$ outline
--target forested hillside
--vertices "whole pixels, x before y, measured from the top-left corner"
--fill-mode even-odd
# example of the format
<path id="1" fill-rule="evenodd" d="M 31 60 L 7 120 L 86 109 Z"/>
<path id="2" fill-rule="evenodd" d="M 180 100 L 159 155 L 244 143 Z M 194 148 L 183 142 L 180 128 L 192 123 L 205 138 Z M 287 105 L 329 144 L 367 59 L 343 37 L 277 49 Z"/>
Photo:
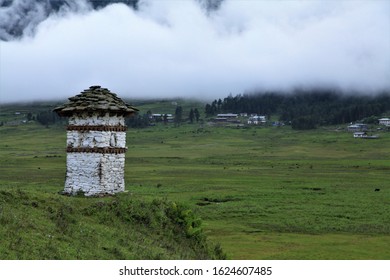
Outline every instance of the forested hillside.
<path id="1" fill-rule="evenodd" d="M 262 115 L 279 115 L 279 120 L 293 124 L 293 128 L 304 129 L 308 129 L 313 128 L 319 125 L 331 125 L 340 124 L 364 120 L 370 122 L 370 117 L 378 117 L 390 111 L 390 92 L 382 92 L 375 95 L 365 95 L 349 93 L 344 93 L 333 90 L 314 89 L 316 90 L 296 90 L 292 93 L 272 92 L 261 92 L 253 94 L 246 94 L 234 96 L 231 95 L 223 99 L 215 100 L 210 104 L 206 105 L 205 109 L 206 115 L 211 116 L 220 113 L 254 113 Z"/>

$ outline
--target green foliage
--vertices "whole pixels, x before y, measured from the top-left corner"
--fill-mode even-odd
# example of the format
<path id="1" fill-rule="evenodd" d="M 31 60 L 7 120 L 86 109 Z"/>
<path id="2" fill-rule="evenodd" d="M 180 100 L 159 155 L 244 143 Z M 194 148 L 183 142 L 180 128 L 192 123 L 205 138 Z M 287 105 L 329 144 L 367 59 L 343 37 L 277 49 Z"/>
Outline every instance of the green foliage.
<path id="1" fill-rule="evenodd" d="M 182 106 L 177 106 L 175 112 L 174 121 L 176 126 L 180 126 L 181 122 L 182 122 L 183 110 Z"/>
<path id="2" fill-rule="evenodd" d="M 378 119 L 380 119 L 376 116 L 369 116 L 371 117 L 367 117 L 363 119 L 363 123 L 368 124 L 378 124 Z"/>
<path id="3" fill-rule="evenodd" d="M 29 190 L 11 189 L 0 191 L 0 259 L 217 259 L 225 256 L 223 251 L 217 250 L 207 241 L 201 227 L 201 220 L 188 207 L 166 200 L 156 199 L 151 202 L 137 200 L 126 194 L 103 198 L 72 197 Z"/>
<path id="4" fill-rule="evenodd" d="M 198 210 L 209 238 L 220 243 L 231 258 L 247 259 L 258 258 L 317 258 L 358 259 L 385 258 L 389 256 L 382 247 L 389 249 L 385 244 L 390 229 L 386 221 L 390 218 L 386 204 L 390 194 L 386 183 L 389 179 L 390 133 L 382 132 L 377 140 L 354 139 L 351 133 L 339 127 L 319 128 L 315 130 L 293 130 L 289 127 L 269 127 L 241 129 L 216 127 L 205 127 L 194 130 L 193 125 L 183 126 L 179 130 L 161 127 L 130 133 L 128 140 L 131 151 L 127 163 L 127 188 L 137 195 L 147 198 L 164 197 L 194 205 Z M 343 250 L 339 251 L 328 246 L 333 242 Z M 160 182 L 165 187 L 155 188 Z M 364 248 L 357 252 L 355 248 Z"/>
<path id="5" fill-rule="evenodd" d="M 76 223 L 76 219 L 73 215 L 74 210 L 71 206 L 62 204 L 57 208 L 59 209 L 53 210 L 50 206 L 48 209 L 49 214 L 50 212 L 50 217 L 55 224 L 57 228 L 57 231 L 62 234 L 70 233 L 71 232 L 70 227 L 71 225 Z"/>
<path id="6" fill-rule="evenodd" d="M 126 126 L 130 127 L 131 128 L 144 128 L 149 126 L 150 124 L 150 119 L 148 114 L 146 114 L 140 115 L 138 112 L 132 116 L 128 118 L 126 118 Z"/>
<path id="7" fill-rule="evenodd" d="M 194 110 L 194 115 L 197 123 L 198 121 L 199 123 L 200 117 L 200 113 L 198 109 L 196 107 Z"/>
<path id="8" fill-rule="evenodd" d="M 388 203 L 390 196 L 389 182 L 390 178 L 390 134 L 387 130 L 375 131 L 380 137 L 375 140 L 354 139 L 351 133 L 346 131 L 346 126 L 323 126 L 313 130 L 294 130 L 289 127 L 254 127 L 241 129 L 192 124 L 183 124 L 178 128 L 161 124 L 143 129 L 128 129 L 125 178 L 128 192 L 114 197 L 96 198 L 70 197 L 57 195 L 63 188 L 66 165 L 66 133 L 64 128 L 54 126 L 47 129 L 33 123 L 16 127 L 0 126 L 1 141 L 0 146 L 0 255 L 5 258 L 69 258 L 96 259 L 107 258 L 185 259 L 202 258 L 192 252 L 196 248 L 205 253 L 203 243 L 197 243 L 206 233 L 208 241 L 221 246 L 230 259 L 390 259 L 390 236 Z M 143 111 L 149 106 L 158 112 L 171 113 L 177 108 L 168 101 L 142 104 Z M 208 245 L 209 258 L 217 258 L 218 246 Z M 185 112 L 199 105 L 180 102 Z M 176 201 L 177 208 L 173 207 L 172 201 Z M 202 220 L 200 227 L 196 217 Z"/>
<path id="9" fill-rule="evenodd" d="M 315 129 L 317 124 L 315 120 L 312 116 L 302 116 L 293 120 L 291 124 L 293 129 L 303 130 L 314 129 Z"/>
<path id="10" fill-rule="evenodd" d="M 63 123 L 64 121 L 64 120 L 60 118 L 57 114 L 51 111 L 42 111 L 37 114 L 36 119 L 39 123 L 46 126 L 57 123 Z"/>
<path id="11" fill-rule="evenodd" d="M 189 115 L 190 124 L 191 123 L 193 123 L 194 122 L 195 114 L 193 109 L 191 108 Z"/>
<path id="12" fill-rule="evenodd" d="M 200 118 L 200 114 L 197 108 L 193 109 L 192 107 L 189 114 L 189 119 L 190 123 L 194 123 L 194 121 L 199 122 Z"/>
<path id="13" fill-rule="evenodd" d="M 231 95 L 223 100 L 214 100 L 212 103 L 205 106 L 205 110 L 207 117 L 220 113 L 234 112 L 235 113 L 254 113 L 267 116 L 274 115 L 279 115 L 281 120 L 287 122 L 294 122 L 296 129 L 311 129 L 318 125 L 330 125 L 341 124 L 358 121 L 371 116 L 380 116 L 390 110 L 390 92 L 379 92 L 375 95 L 362 95 L 352 92 L 342 93 L 332 89 L 298 89 L 291 93 L 281 92 L 264 92 L 233 96 Z"/>

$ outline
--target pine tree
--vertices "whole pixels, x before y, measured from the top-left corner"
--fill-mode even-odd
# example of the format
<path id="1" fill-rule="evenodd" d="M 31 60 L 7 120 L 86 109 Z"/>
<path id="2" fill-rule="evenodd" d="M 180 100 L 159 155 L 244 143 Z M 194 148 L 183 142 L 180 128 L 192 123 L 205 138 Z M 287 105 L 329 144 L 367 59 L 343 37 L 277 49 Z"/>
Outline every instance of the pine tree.
<path id="1" fill-rule="evenodd" d="M 191 124 L 193 123 L 195 115 L 194 112 L 195 111 L 191 108 L 189 115 L 189 119 Z"/>
<path id="2" fill-rule="evenodd" d="M 199 122 L 200 114 L 197 108 L 196 107 L 194 111 L 196 122 Z"/>
<path id="3" fill-rule="evenodd" d="M 180 125 L 182 121 L 182 113 L 183 111 L 181 106 L 177 106 L 175 112 L 175 119 L 174 117 L 175 124 L 176 126 L 180 126 Z"/>

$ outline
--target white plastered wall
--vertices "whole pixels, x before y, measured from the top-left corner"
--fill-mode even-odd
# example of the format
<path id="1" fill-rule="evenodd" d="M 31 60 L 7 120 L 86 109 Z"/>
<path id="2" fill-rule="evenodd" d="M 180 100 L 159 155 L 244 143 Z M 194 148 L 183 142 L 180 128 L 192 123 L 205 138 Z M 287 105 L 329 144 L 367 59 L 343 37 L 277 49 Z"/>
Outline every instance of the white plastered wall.
<path id="1" fill-rule="evenodd" d="M 67 170 L 64 193 L 75 194 L 80 191 L 88 196 L 100 194 L 121 192 L 125 189 L 124 179 L 125 153 L 116 154 L 112 153 L 80 152 L 67 152 Z M 67 147 L 76 148 L 126 148 L 126 133 L 122 131 L 101 131 L 91 130 L 87 131 L 71 130 L 67 132 Z M 88 126 L 97 126 L 101 125 L 108 126 L 125 126 L 124 117 L 120 116 L 109 116 L 109 113 L 103 116 L 95 115 L 91 116 L 85 115 L 69 117 L 69 125 Z"/>

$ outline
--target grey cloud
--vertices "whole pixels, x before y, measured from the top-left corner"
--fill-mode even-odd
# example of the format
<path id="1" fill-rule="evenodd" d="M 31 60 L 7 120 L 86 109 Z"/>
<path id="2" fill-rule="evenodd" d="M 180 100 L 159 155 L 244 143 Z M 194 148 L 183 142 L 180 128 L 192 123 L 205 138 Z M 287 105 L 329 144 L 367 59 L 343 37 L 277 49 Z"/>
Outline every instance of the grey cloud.
<path id="1" fill-rule="evenodd" d="M 131 98 L 148 97 L 194 97 L 211 99 L 256 89 L 288 89 L 295 86 L 311 86 L 326 85 L 364 91 L 372 91 L 390 88 L 390 3 L 386 1 L 243 1 L 226 0 L 207 13 L 197 1 L 145 1 L 139 2 L 137 11 L 123 4 L 114 4 L 98 10 L 76 9 L 59 14 L 52 14 L 36 26 L 34 36 L 26 36 L 19 40 L 0 42 L 0 102 L 54 98 L 66 98 L 93 84 L 100 84 L 125 97 Z"/>
<path id="2" fill-rule="evenodd" d="M 36 28 L 40 23 L 46 19 L 52 14 L 56 14 L 62 16 L 68 13 L 79 13 L 91 10 L 91 5 L 85 0 L 62 0 L 58 1 L 42 0 L 0 0 L 0 40 L 7 41 L 12 40 L 21 36 L 33 36 Z"/>

